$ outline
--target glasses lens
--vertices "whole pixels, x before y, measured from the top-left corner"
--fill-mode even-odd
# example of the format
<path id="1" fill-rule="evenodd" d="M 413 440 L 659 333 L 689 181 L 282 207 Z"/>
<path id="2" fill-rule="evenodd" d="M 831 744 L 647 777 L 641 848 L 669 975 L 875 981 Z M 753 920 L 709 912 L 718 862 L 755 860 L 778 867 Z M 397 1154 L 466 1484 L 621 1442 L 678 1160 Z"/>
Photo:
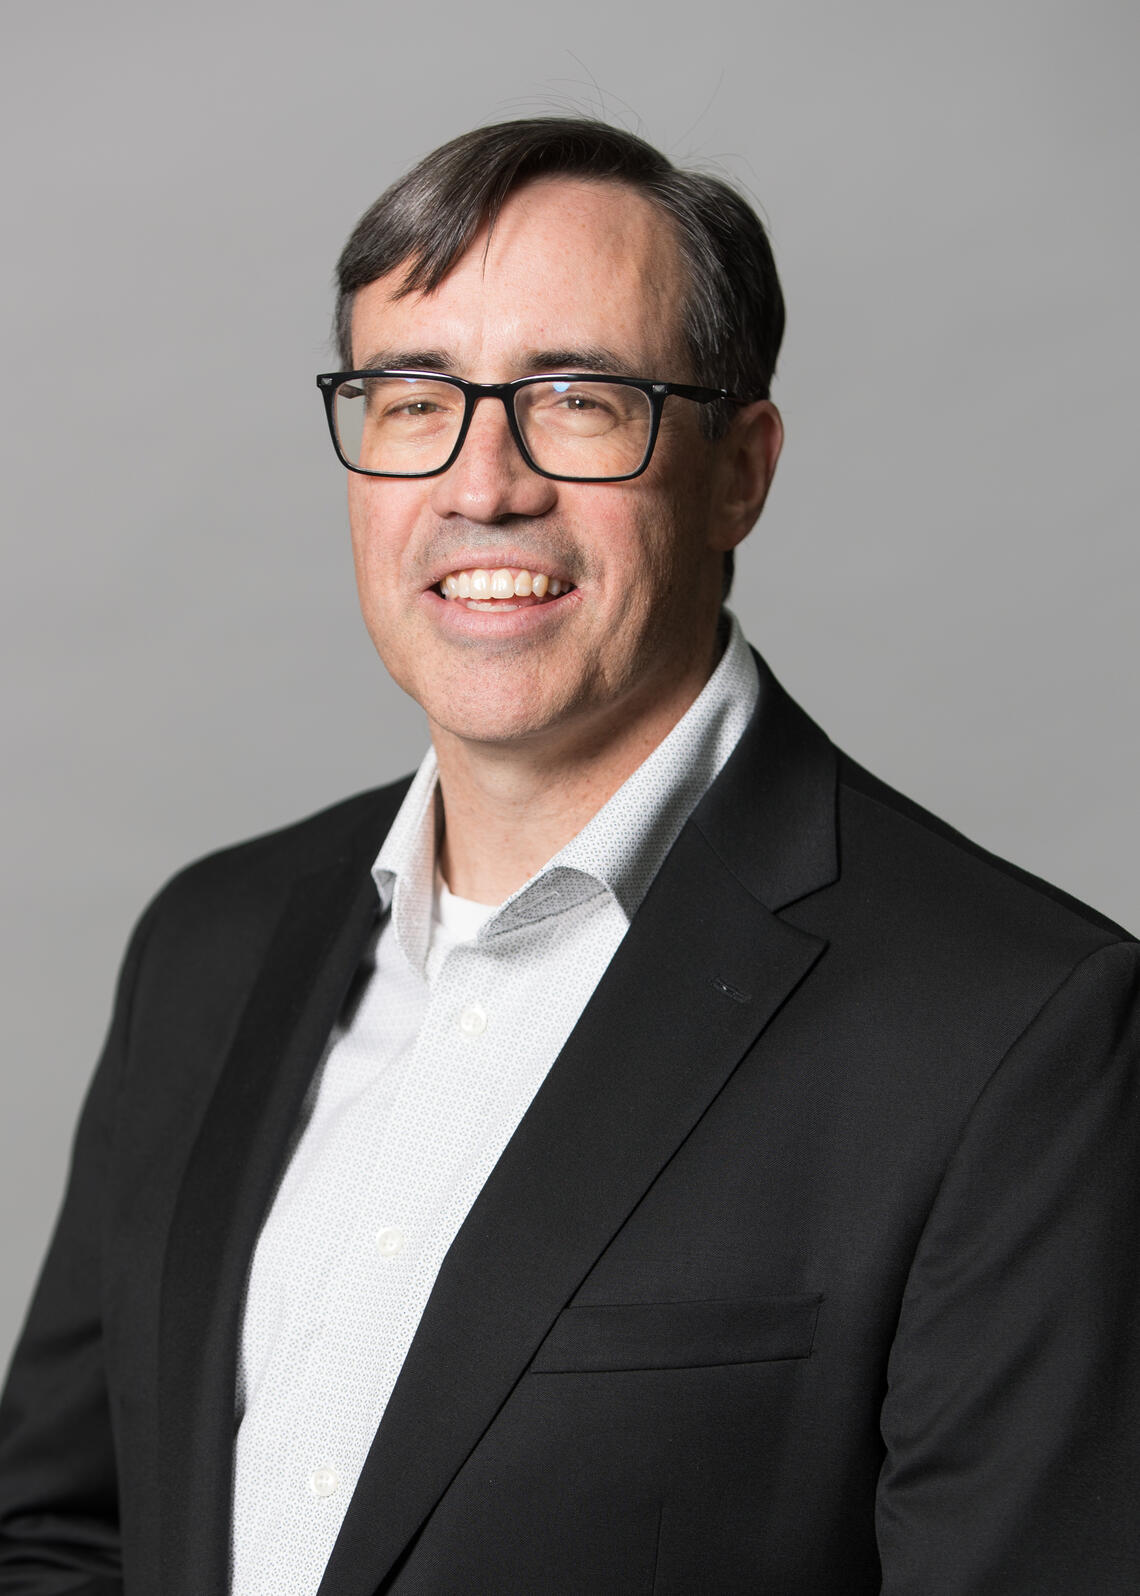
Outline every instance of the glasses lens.
<path id="1" fill-rule="evenodd" d="M 637 471 L 643 463 L 650 439 L 652 412 L 649 396 L 639 389 L 618 383 L 586 378 L 562 378 L 530 383 L 515 392 L 515 413 L 520 430 L 536 466 L 558 476 L 586 478 L 621 477 Z"/>
<path id="2" fill-rule="evenodd" d="M 342 454 L 351 465 L 379 474 L 416 476 L 442 468 L 452 451 L 462 423 L 464 408 L 463 393 L 453 385 L 433 377 L 390 375 L 355 378 L 338 385 L 333 412 Z"/>

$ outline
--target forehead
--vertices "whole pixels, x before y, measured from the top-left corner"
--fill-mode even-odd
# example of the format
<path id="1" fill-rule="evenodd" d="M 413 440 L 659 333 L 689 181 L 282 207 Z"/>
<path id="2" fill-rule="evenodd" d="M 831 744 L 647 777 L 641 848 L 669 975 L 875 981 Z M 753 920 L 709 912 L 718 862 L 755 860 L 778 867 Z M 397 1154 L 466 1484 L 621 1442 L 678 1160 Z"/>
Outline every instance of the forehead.
<path id="1" fill-rule="evenodd" d="M 634 374 L 679 379 L 688 374 L 678 318 L 687 278 L 671 222 L 658 208 L 625 184 L 555 179 L 530 183 L 507 198 L 491 233 L 481 232 L 436 290 L 399 297 L 402 267 L 358 291 L 352 311 L 354 364 L 396 363 L 391 357 L 436 353 L 460 374 L 483 380 L 501 380 L 536 368 L 536 356 L 563 351 L 611 352 L 619 366 Z"/>

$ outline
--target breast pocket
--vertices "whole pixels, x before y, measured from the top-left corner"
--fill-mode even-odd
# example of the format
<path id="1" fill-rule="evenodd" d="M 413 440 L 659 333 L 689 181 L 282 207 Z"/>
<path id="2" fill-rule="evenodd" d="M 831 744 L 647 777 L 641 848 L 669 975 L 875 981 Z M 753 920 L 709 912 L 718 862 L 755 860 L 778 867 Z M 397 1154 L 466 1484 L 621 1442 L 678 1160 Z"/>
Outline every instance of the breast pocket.
<path id="1" fill-rule="evenodd" d="M 571 1306 L 562 1312 L 531 1363 L 531 1372 L 572 1372 L 700 1367 L 805 1358 L 810 1356 L 822 1297 L 818 1294 L 738 1301 L 699 1301 Z"/>

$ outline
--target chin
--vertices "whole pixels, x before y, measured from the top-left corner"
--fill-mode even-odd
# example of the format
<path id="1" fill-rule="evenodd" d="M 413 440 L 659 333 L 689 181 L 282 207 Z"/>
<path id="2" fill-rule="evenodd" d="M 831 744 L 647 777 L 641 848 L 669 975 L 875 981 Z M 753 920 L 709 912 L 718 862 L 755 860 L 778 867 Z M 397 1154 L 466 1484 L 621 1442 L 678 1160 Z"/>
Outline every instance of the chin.
<path id="1" fill-rule="evenodd" d="M 428 684 L 421 679 L 407 688 L 422 706 L 432 725 L 453 736 L 469 742 L 504 745 L 523 742 L 564 725 L 576 718 L 577 705 L 575 693 L 552 691 L 551 671 L 544 674 L 535 670 L 497 672 L 486 663 L 475 673 L 455 671 Z"/>
<path id="2" fill-rule="evenodd" d="M 457 715 L 451 710 L 438 714 L 429 713 L 428 717 L 433 727 L 466 743 L 488 746 L 518 746 L 544 734 L 559 724 L 559 719 L 531 712 L 508 716 L 485 712 L 468 715 Z"/>

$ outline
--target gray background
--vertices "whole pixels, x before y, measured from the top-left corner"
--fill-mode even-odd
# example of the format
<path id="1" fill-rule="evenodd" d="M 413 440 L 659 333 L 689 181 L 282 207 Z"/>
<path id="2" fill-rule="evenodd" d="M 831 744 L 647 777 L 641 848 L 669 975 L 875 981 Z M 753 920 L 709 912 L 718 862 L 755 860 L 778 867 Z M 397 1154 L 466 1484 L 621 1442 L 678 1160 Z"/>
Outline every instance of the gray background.
<path id="1" fill-rule="evenodd" d="M 388 181 L 432 145 L 480 121 L 553 110 L 600 112 L 747 186 L 769 220 L 791 312 L 779 384 L 789 441 L 769 508 L 741 559 L 736 608 L 787 684 L 847 750 L 987 845 L 1140 927 L 1140 867 L 1132 839 L 1137 774 L 1137 549 L 1132 478 L 1138 432 L 1137 9 L 1133 0 L 707 4 L 433 5 L 253 3 L 3 3 L 3 522 L 4 912 L 0 1169 L 5 1255 L 0 1285 L 0 1357 L 10 1346 L 59 1195 L 72 1120 L 104 1027 L 116 963 L 131 922 L 160 882 L 188 858 L 405 771 L 424 746 L 419 714 L 385 681 L 356 616 L 339 470 L 330 451 L 311 374 L 329 365 L 330 268 L 349 226 Z"/>

